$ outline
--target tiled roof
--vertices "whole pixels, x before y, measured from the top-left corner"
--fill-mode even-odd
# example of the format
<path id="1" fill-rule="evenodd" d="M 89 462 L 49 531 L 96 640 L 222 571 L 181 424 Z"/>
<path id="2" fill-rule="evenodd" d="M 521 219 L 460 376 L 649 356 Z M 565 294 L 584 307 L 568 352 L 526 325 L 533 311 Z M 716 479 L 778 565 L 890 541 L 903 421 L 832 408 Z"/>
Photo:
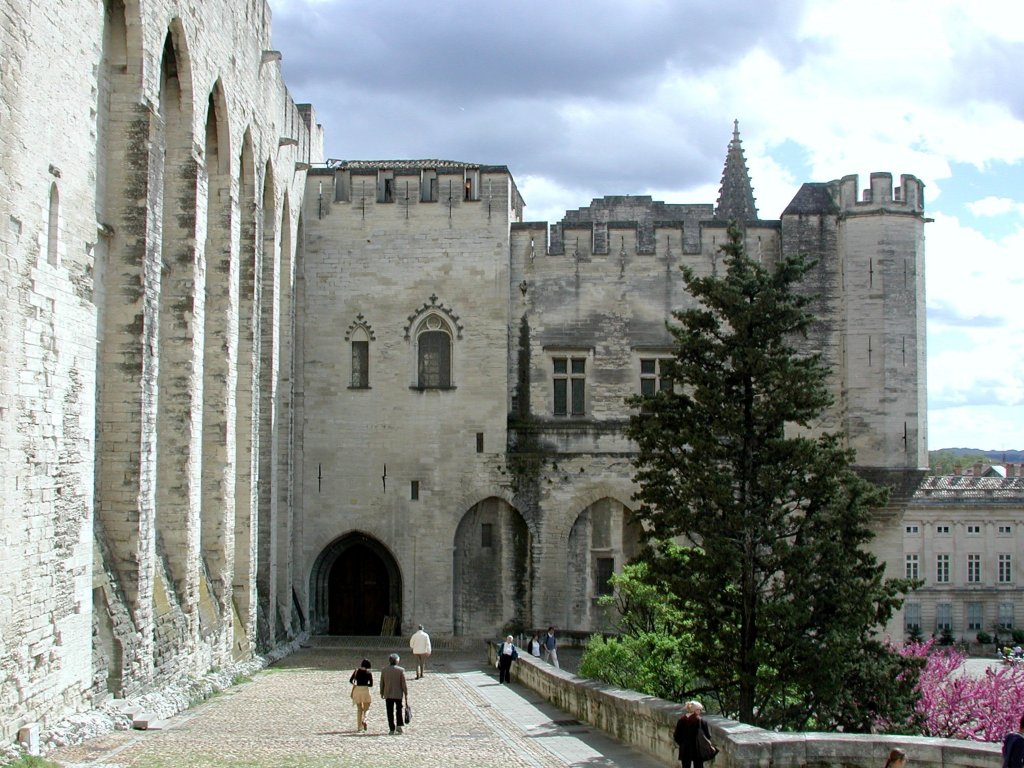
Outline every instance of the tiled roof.
<path id="1" fill-rule="evenodd" d="M 931 500 L 980 498 L 1024 501 L 1024 478 L 1020 477 L 1005 478 L 999 477 L 950 476 L 927 476 L 913 496 L 914 502 L 924 502 Z"/>
<path id="2" fill-rule="evenodd" d="M 423 159 L 419 160 L 329 160 L 328 165 L 336 169 L 351 170 L 368 170 L 379 169 L 392 170 L 475 169 L 480 168 L 480 164 L 468 163 L 457 161 L 433 159 Z"/>

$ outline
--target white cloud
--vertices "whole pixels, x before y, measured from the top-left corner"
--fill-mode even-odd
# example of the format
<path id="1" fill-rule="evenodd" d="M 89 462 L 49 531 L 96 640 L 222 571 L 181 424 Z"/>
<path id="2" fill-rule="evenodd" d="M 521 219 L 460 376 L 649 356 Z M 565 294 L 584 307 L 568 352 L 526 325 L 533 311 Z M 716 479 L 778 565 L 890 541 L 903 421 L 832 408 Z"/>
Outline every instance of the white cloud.
<path id="1" fill-rule="evenodd" d="M 1002 197 L 989 196 L 980 200 L 968 203 L 967 207 L 974 216 L 985 217 L 997 216 L 1011 213 L 1024 214 L 1024 203 L 1018 203 L 1008 198 Z"/>

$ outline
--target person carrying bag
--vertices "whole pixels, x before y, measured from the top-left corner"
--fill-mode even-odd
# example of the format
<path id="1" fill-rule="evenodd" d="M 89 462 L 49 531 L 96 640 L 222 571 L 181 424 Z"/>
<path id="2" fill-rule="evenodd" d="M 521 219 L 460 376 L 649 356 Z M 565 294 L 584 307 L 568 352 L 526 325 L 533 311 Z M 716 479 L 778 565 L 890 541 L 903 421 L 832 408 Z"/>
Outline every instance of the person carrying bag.
<path id="1" fill-rule="evenodd" d="M 703 768 L 704 762 L 713 760 L 719 751 L 712 743 L 710 739 L 710 729 L 702 716 L 704 709 L 700 702 L 690 701 L 684 705 L 684 713 L 677 722 L 673 736 L 674 741 L 679 747 L 678 757 L 683 768 Z"/>

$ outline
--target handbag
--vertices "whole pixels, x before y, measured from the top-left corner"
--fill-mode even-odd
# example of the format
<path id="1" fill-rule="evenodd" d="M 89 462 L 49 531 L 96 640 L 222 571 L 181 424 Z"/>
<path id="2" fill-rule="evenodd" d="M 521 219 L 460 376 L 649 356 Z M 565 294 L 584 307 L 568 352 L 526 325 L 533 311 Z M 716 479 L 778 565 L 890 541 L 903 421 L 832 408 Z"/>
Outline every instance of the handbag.
<path id="1" fill-rule="evenodd" d="M 712 743 L 701 727 L 698 727 L 696 737 L 697 751 L 701 761 L 709 761 L 713 760 L 719 751 Z"/>
<path id="2" fill-rule="evenodd" d="M 410 705 L 406 702 L 404 709 L 404 722 L 407 726 L 411 722 L 412 716 L 412 709 Z"/>

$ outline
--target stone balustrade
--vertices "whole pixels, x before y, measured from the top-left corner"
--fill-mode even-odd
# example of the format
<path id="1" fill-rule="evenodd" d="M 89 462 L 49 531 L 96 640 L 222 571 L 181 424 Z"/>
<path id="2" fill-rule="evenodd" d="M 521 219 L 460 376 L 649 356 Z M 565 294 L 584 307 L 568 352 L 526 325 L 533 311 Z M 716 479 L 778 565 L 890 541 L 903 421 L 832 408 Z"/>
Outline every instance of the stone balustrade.
<path id="1" fill-rule="evenodd" d="M 1000 744 L 923 737 L 832 733 L 786 733 L 769 731 L 722 717 L 708 716 L 713 742 L 721 751 L 714 763 L 714 768 L 780 768 L 788 766 L 807 766 L 845 768 L 883 768 L 890 748 L 899 747 L 906 750 L 914 768 L 992 768 L 1001 764 Z M 678 766 L 677 748 L 672 739 L 673 728 L 682 710 L 680 704 L 633 691 L 620 689 L 601 682 L 578 677 L 522 652 L 512 668 L 512 679 L 531 689 L 555 706 L 579 720 L 602 730 L 620 741 L 642 750 L 670 766 Z M 491 664 L 497 661 L 493 644 L 489 651 Z"/>

